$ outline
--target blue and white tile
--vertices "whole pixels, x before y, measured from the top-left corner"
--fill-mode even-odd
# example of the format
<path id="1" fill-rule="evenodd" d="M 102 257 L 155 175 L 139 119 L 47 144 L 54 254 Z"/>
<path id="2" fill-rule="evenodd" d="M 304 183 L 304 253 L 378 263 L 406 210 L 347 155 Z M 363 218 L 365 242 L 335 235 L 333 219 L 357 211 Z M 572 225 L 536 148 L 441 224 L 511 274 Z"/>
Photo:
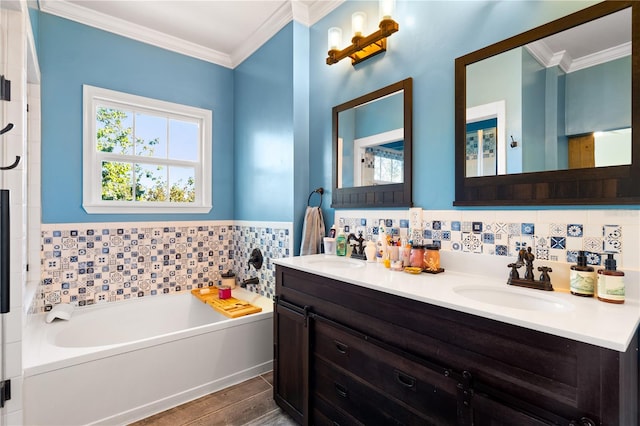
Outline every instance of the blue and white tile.
<path id="1" fill-rule="evenodd" d="M 622 253 L 622 227 L 618 225 L 603 225 L 603 251 L 613 253 Z"/>
<path id="2" fill-rule="evenodd" d="M 570 237 L 582 237 L 583 235 L 583 226 L 582 224 L 574 223 L 570 223 L 568 224 L 567 225 L 567 236 Z"/>
<path id="3" fill-rule="evenodd" d="M 602 237 L 583 237 L 583 243 L 582 250 L 598 253 L 603 251 L 603 246 L 604 242 Z"/>
<path id="4" fill-rule="evenodd" d="M 567 225 L 563 223 L 551 223 L 549 226 L 549 235 L 553 237 L 566 237 L 567 235 Z"/>
<path id="5" fill-rule="evenodd" d="M 521 234 L 524 235 L 534 235 L 535 233 L 535 225 L 532 223 L 522 223 L 521 226 Z"/>
<path id="6" fill-rule="evenodd" d="M 550 254 L 550 250 L 547 248 L 539 246 L 535 248 L 535 255 L 536 259 L 543 260 L 550 260 L 549 258 Z"/>
<path id="7" fill-rule="evenodd" d="M 482 253 L 482 243 L 480 235 L 472 232 L 462 232 L 462 243 L 463 251 L 467 252 L 476 253 Z"/>

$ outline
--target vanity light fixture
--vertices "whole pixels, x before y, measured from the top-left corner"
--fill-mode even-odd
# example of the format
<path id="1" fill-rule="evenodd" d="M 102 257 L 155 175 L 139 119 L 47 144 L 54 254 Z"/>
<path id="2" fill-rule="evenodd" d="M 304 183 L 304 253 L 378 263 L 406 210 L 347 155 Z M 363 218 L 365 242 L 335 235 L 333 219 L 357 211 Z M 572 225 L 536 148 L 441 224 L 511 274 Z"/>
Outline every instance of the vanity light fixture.
<path id="1" fill-rule="evenodd" d="M 363 32 L 366 26 L 366 16 L 364 12 L 357 12 L 352 15 L 352 26 L 353 36 L 351 45 L 341 50 L 339 46 L 342 38 L 342 30 L 337 27 L 333 27 L 328 30 L 328 56 L 325 62 L 329 65 L 334 64 L 347 57 L 352 58 L 352 65 L 359 63 L 373 56 L 386 51 L 387 41 L 387 37 L 399 30 L 399 24 L 392 19 L 395 5 L 395 0 L 379 0 L 379 12 L 381 16 L 378 30 L 367 36 L 363 36 Z"/>

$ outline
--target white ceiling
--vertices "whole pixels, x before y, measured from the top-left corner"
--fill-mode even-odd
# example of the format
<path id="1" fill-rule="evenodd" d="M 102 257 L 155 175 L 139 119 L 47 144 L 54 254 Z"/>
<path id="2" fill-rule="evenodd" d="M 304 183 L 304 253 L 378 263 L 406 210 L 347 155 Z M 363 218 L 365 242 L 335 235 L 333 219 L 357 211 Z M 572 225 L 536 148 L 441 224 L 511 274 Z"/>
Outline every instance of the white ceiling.
<path id="1" fill-rule="evenodd" d="M 341 4 L 344 0 L 134 0 L 40 0 L 39 4 L 42 11 L 167 49 L 231 68 L 239 64 L 293 19 L 307 26 L 312 25 Z"/>
<path id="2" fill-rule="evenodd" d="M 558 65 L 568 73 L 623 57 L 631 55 L 631 7 L 623 10 L 531 43 L 526 47 L 542 65 L 548 67 Z"/>

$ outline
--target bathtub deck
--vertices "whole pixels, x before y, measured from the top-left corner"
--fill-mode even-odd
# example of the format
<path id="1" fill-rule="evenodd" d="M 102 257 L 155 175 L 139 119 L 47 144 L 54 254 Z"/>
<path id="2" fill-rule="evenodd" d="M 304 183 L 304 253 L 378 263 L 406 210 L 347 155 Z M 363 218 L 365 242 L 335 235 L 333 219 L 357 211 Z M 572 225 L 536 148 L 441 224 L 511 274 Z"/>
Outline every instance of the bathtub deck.
<path id="1" fill-rule="evenodd" d="M 213 425 L 292 426 L 297 424 L 280 410 L 273 400 L 273 373 L 269 372 L 254 378 L 171 409 L 131 424 L 130 426 L 182 426 Z"/>

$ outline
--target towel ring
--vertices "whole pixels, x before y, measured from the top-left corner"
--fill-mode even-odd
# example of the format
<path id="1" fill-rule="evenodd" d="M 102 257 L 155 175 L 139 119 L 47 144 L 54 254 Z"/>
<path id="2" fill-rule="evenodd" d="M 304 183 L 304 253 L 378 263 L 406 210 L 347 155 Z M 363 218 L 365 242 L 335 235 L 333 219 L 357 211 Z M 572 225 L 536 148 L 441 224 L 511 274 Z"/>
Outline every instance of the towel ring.
<path id="1" fill-rule="evenodd" d="M 311 192 L 308 198 L 308 202 L 307 204 L 308 208 L 310 205 L 310 201 L 313 194 L 316 193 L 320 194 L 320 203 L 318 207 L 321 207 L 322 205 L 322 196 L 324 192 L 324 188 L 320 187 Z"/>

